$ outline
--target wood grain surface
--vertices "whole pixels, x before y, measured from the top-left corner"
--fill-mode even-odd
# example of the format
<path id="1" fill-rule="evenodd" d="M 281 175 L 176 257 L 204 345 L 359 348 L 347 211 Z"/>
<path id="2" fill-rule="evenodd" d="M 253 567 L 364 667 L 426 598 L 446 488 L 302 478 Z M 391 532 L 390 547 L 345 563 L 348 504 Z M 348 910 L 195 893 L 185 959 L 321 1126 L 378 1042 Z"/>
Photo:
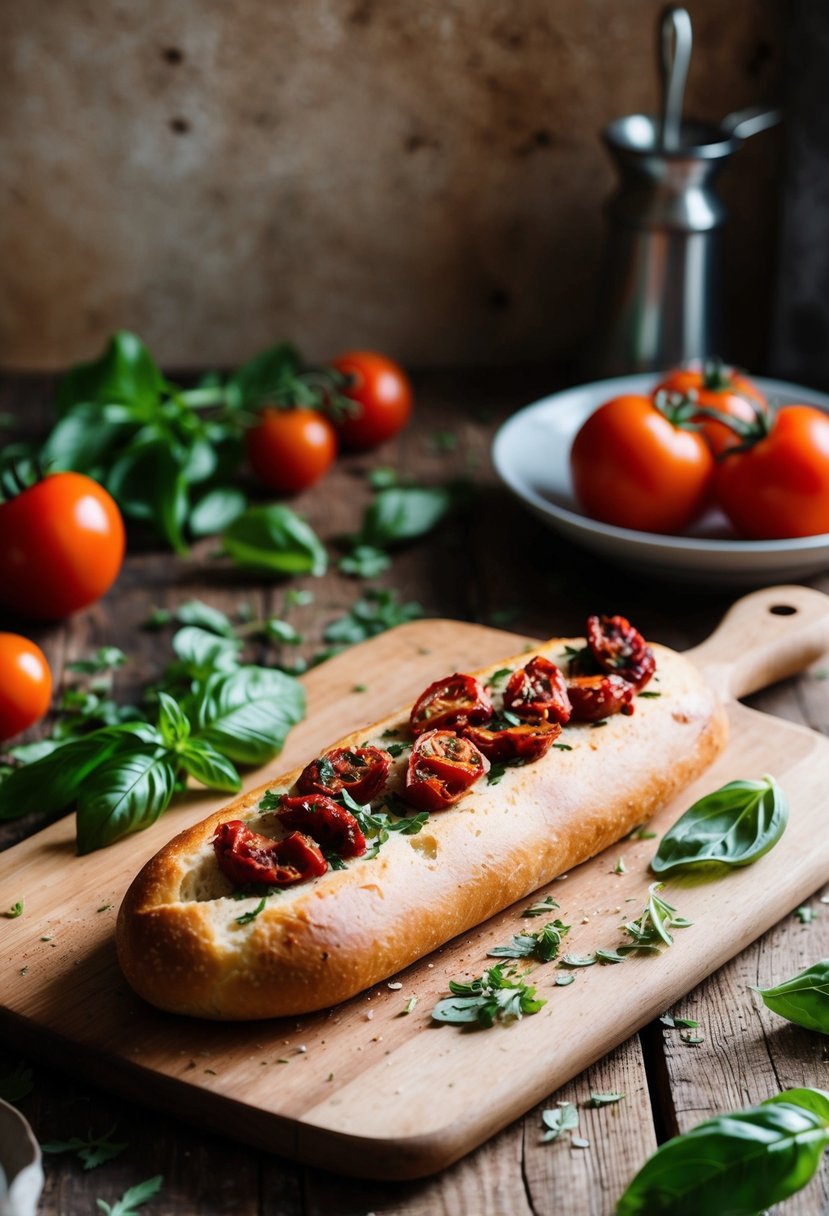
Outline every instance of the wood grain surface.
<path id="1" fill-rule="evenodd" d="M 119 1158 L 88 1172 L 72 1154 L 44 1157 L 47 1181 L 38 1216 L 87 1216 L 99 1196 L 110 1202 L 138 1180 L 161 1173 L 164 1190 L 147 1208 L 148 1216 L 367 1216 L 468 1216 L 562 1216 L 610 1216 L 623 1189 L 659 1141 L 713 1113 L 733 1109 L 792 1084 L 829 1086 L 822 1040 L 765 1012 L 746 982 L 776 981 L 829 954 L 829 909 L 819 899 L 829 888 L 816 884 L 809 925 L 790 914 L 671 1009 L 700 1018 L 706 1037 L 699 1047 L 684 1045 L 676 1032 L 654 1021 L 560 1090 L 548 1093 L 524 1115 L 465 1158 L 430 1179 L 397 1183 L 362 1181 L 287 1160 L 284 1153 L 256 1151 L 230 1139 L 231 1123 L 214 1134 L 136 1100 L 115 1097 L 96 1070 L 68 1073 L 70 1059 L 53 1069 L 36 1048 L 28 1056 L 36 1085 L 20 1104 L 42 1141 L 112 1129 L 128 1146 Z M 509 374 L 434 372 L 416 378 L 418 409 L 412 428 L 372 457 L 344 458 L 324 484 L 295 502 L 326 541 L 355 529 L 370 492 L 364 476 L 371 463 L 393 465 L 400 477 L 431 485 L 464 476 L 475 489 L 470 509 L 448 521 L 431 537 L 395 552 L 392 572 L 377 581 L 420 603 L 426 615 L 500 625 L 526 636 L 579 633 L 588 610 L 624 611 L 649 637 L 684 651 L 704 641 L 731 604 L 729 592 L 638 578 L 590 559 L 527 516 L 495 481 L 487 455 L 494 430 L 510 411 L 561 385 L 556 373 L 542 367 Z M 195 595 L 231 613 L 244 601 L 259 616 L 284 610 L 284 588 L 229 569 L 211 556 L 213 545 L 206 541 L 183 562 L 134 532 L 122 577 L 104 602 L 65 623 L 36 631 L 62 690 L 71 680 L 65 665 L 101 644 L 121 645 L 131 660 L 114 678 L 117 699 L 132 701 L 168 660 L 169 634 L 146 634 L 140 626 L 155 605 L 171 609 Z M 829 662 L 824 656 L 803 673 L 749 696 L 750 707 L 829 734 Z M 322 628 L 364 592 L 332 567 L 325 578 L 292 584 L 314 592 L 315 601 L 288 614 L 306 640 L 283 657 L 318 650 Z M 584 1102 L 592 1089 L 627 1093 L 618 1107 L 579 1111 L 591 1148 L 575 1149 L 565 1140 L 541 1145 L 541 1111 L 564 1099 Z M 0 383 L 0 411 L 18 416 L 18 434 L 41 434 L 51 413 L 52 384 L 42 378 L 20 378 Z M 782 1210 L 805 1216 L 829 1209 L 829 1167 L 824 1163 L 817 1179 Z M 45 823 L 43 815 L 0 826 L 0 849 L 23 839 Z M 0 1077 L 19 1061 L 24 1044 L 13 1029 L 0 1040 Z M 472 1078 L 475 1103 L 487 1105 L 489 1076 Z M 251 658 L 271 662 L 281 651 L 255 646 Z M 829 575 L 810 580 L 813 586 L 829 593 Z M 0 921 L 0 942 L 12 922 Z"/>

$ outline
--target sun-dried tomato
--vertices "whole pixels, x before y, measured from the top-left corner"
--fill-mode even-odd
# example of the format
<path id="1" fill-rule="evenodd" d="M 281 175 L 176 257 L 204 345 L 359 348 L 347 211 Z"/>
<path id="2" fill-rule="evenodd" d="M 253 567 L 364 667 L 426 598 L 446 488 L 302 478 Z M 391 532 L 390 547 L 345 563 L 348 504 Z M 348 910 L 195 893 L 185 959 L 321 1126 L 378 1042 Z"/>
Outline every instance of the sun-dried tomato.
<path id="1" fill-rule="evenodd" d="M 535 761 L 545 755 L 561 732 L 559 723 L 542 721 L 509 726 L 501 729 L 479 726 L 469 726 L 464 729 L 464 734 L 491 762 L 507 762 L 520 759 L 529 762 Z"/>
<path id="2" fill-rule="evenodd" d="M 316 841 L 325 851 L 334 852 L 344 858 L 359 856 L 366 851 L 365 837 L 354 815 L 325 795 L 311 794 L 293 797 L 283 794 L 276 814 L 280 822 L 287 828 L 305 833 Z"/>
<path id="3" fill-rule="evenodd" d="M 219 825 L 213 837 L 213 845 L 219 868 L 230 881 L 238 885 L 258 884 L 272 886 L 289 885 L 319 876 L 327 871 L 328 865 L 318 845 L 306 835 L 296 832 L 279 841 L 251 831 L 239 820 L 230 820 Z"/>
<path id="4" fill-rule="evenodd" d="M 591 615 L 587 620 L 586 632 L 589 649 L 602 671 L 620 676 L 641 690 L 655 673 L 656 663 L 653 652 L 640 633 L 625 617 Z"/>
<path id="5" fill-rule="evenodd" d="M 410 726 L 413 734 L 417 735 L 432 729 L 459 729 L 469 723 L 482 723 L 492 715 L 493 709 L 488 693 L 482 683 L 475 677 L 461 673 L 455 673 L 431 684 L 416 701 L 410 715 Z"/>
<path id="6" fill-rule="evenodd" d="M 563 725 L 569 720 L 571 711 L 564 675 L 555 664 L 542 656 L 535 656 L 525 667 L 514 672 L 508 682 L 504 695 L 504 709 L 522 718 L 557 722 Z"/>
<path id="7" fill-rule="evenodd" d="M 433 730 L 420 735 L 415 742 L 407 769 L 403 798 L 417 809 L 430 812 L 444 809 L 458 801 L 475 782 L 489 770 L 489 762 L 473 743 L 448 730 Z"/>
<path id="8" fill-rule="evenodd" d="M 297 789 L 304 794 L 336 795 L 345 788 L 354 800 L 362 804 L 369 803 L 381 793 L 391 766 L 391 755 L 384 750 L 374 747 L 334 748 L 306 766 L 296 783 Z"/>
<path id="9" fill-rule="evenodd" d="M 589 676 L 581 676 L 570 679 L 568 683 L 568 693 L 572 708 L 572 722 L 595 722 L 620 712 L 629 716 L 634 712 L 633 699 L 636 694 L 636 687 L 618 675 L 601 674 Z"/>

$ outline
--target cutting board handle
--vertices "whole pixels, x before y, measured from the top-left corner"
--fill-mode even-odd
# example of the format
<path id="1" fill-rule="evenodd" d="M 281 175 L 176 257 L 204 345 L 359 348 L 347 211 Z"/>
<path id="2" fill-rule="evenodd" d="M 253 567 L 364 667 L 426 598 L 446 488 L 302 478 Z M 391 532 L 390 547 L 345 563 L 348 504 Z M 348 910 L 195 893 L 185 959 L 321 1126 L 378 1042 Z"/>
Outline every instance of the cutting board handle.
<path id="1" fill-rule="evenodd" d="M 794 585 L 765 588 L 741 598 L 731 608 L 711 636 L 700 645 L 686 653 L 723 699 L 738 699 L 801 671 L 829 651 L 829 596 L 808 587 Z"/>

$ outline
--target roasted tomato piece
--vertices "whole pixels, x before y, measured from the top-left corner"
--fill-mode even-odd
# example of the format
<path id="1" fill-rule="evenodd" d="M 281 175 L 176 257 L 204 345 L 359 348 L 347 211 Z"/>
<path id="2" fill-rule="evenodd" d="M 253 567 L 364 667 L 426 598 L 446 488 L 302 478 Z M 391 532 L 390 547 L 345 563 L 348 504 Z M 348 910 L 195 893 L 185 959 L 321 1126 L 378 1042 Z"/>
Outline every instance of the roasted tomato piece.
<path id="1" fill-rule="evenodd" d="M 413 734 L 418 735 L 427 730 L 440 729 L 458 729 L 469 723 L 480 723 L 486 721 L 493 713 L 492 703 L 486 690 L 479 680 L 472 676 L 460 673 L 454 674 L 431 684 L 420 696 L 413 706 L 410 717 L 410 726 Z"/>
<path id="2" fill-rule="evenodd" d="M 238 819 L 219 824 L 213 838 L 213 845 L 219 868 L 232 883 L 239 884 L 288 885 L 319 876 L 327 871 L 328 865 L 315 841 L 299 832 L 294 832 L 283 840 L 276 841 L 250 830 Z"/>
<path id="3" fill-rule="evenodd" d="M 576 677 L 568 681 L 568 693 L 572 708 L 572 722 L 595 722 L 620 712 L 629 716 L 634 712 L 633 699 L 636 693 L 636 687 L 619 675 L 604 674 L 598 675 Z"/>
<path id="4" fill-rule="evenodd" d="M 556 665 L 542 656 L 535 656 L 525 667 L 514 672 L 508 682 L 504 695 L 504 709 L 522 718 L 540 719 L 565 724 L 569 719 L 571 711 L 564 675 Z"/>
<path id="5" fill-rule="evenodd" d="M 536 722 L 522 724 L 494 730 L 486 727 L 472 726 L 465 728 L 464 734 L 491 762 L 506 762 L 517 760 L 534 761 L 545 755 L 561 732 L 561 727 L 558 723 L 541 720 Z"/>
<path id="6" fill-rule="evenodd" d="M 326 850 L 335 852 L 344 858 L 358 856 L 365 852 L 366 844 L 365 837 L 354 815 L 325 795 L 313 794 L 295 797 L 282 795 L 276 815 L 286 828 L 305 833 Z"/>
<path id="7" fill-rule="evenodd" d="M 345 788 L 358 803 L 365 804 L 378 796 L 384 786 L 391 764 L 390 753 L 375 747 L 334 748 L 305 767 L 296 784 L 298 790 L 304 794 L 316 793 L 333 796 Z"/>
<path id="8" fill-rule="evenodd" d="M 489 762 L 472 742 L 448 730 L 433 730 L 420 735 L 414 745 L 407 769 L 404 793 L 405 800 L 418 809 L 431 812 L 443 809 L 457 802 L 470 787 L 489 770 Z"/>
<path id="9" fill-rule="evenodd" d="M 593 616 L 588 617 L 586 633 L 589 649 L 602 670 L 620 676 L 639 689 L 643 688 L 651 678 L 656 668 L 655 655 L 640 633 L 622 616 Z"/>

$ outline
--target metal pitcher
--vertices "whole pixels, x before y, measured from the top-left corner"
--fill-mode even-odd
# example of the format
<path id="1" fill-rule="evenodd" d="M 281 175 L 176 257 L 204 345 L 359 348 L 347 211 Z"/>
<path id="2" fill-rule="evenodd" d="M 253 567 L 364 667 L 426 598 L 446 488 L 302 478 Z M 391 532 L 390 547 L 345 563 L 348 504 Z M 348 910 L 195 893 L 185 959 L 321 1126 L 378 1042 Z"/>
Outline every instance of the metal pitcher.
<path id="1" fill-rule="evenodd" d="M 684 9 L 668 8 L 662 18 L 663 114 L 658 118 L 637 114 L 617 119 L 602 134 L 620 175 L 619 187 L 607 206 L 609 229 L 602 276 L 594 371 L 606 375 L 661 369 L 670 365 L 724 352 L 721 281 L 721 229 L 727 213 L 713 186 L 717 175 L 746 138 L 779 122 L 780 112 L 759 106 L 731 114 L 718 125 L 681 120 L 682 99 L 691 46 L 690 18 Z"/>

